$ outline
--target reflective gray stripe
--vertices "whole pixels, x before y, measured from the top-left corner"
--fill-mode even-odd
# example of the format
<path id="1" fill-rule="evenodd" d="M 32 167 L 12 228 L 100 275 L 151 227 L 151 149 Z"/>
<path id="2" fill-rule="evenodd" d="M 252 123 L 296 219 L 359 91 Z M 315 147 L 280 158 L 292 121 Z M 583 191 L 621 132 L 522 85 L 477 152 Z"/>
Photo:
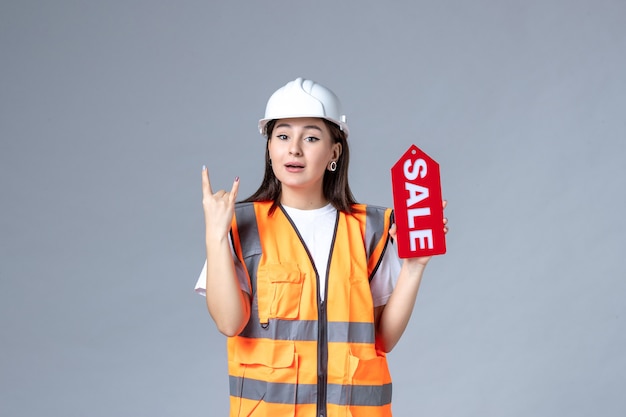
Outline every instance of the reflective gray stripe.
<path id="1" fill-rule="evenodd" d="M 386 208 L 375 206 L 368 206 L 366 208 L 366 216 L 365 239 L 366 251 L 368 262 L 385 232 L 385 214 Z M 368 278 L 371 279 L 375 273 L 382 258 L 384 251 L 381 254 L 381 259 L 376 260 L 376 266 Z"/>
<path id="2" fill-rule="evenodd" d="M 256 401 L 263 401 L 267 403 L 294 404 L 317 404 L 317 384 L 302 384 L 274 383 L 253 379 L 229 376 L 230 395 Z M 349 405 L 356 406 L 383 406 L 391 403 L 392 395 L 392 383 L 378 386 L 366 385 L 348 385 L 328 384 L 327 397 L 327 403 L 343 406 Z"/>
<path id="3" fill-rule="evenodd" d="M 245 329 L 238 336 L 250 338 L 265 338 L 277 340 L 310 341 L 317 341 L 317 320 L 287 320 L 271 319 L 265 328 L 260 325 L 257 311 L 254 309 L 251 313 L 251 317 Z"/>
<path id="4" fill-rule="evenodd" d="M 318 341 L 318 324 L 317 320 L 289 320 L 271 319 L 265 328 L 260 325 L 256 309 L 251 310 L 251 319 L 246 327 L 239 336 L 251 338 L 265 338 L 277 340 L 308 341 Z M 373 323 L 351 322 L 328 322 L 328 341 L 342 343 L 375 343 L 375 331 Z"/>
<path id="5" fill-rule="evenodd" d="M 366 219 L 365 238 L 367 255 L 368 259 L 372 255 L 384 232 L 385 210 L 384 208 L 375 206 L 366 206 Z"/>
<path id="6" fill-rule="evenodd" d="M 328 322 L 328 342 L 335 342 L 366 343 L 375 343 L 375 328 L 373 323 L 351 322 Z"/>
<path id="7" fill-rule="evenodd" d="M 236 213 L 235 215 L 242 251 L 242 256 L 251 280 L 251 294 L 256 294 L 256 280 L 254 277 L 256 273 L 262 250 L 256 217 L 253 203 L 237 203 L 235 209 Z"/>
<path id="8" fill-rule="evenodd" d="M 392 395 L 392 383 L 378 386 L 370 385 L 346 385 L 328 384 L 328 389 L 327 402 L 331 404 L 361 406 L 382 406 L 391 403 Z"/>
<path id="9" fill-rule="evenodd" d="M 307 397 L 296 397 L 296 385 L 285 383 L 271 383 L 264 381 L 246 378 L 246 379 L 239 377 L 229 376 L 230 395 L 256 401 L 264 400 L 269 403 L 292 404 L 305 404 L 315 402 L 315 392 L 316 385 L 306 386 L 308 385 L 298 385 L 298 392 L 302 391 Z M 310 393 L 305 393 L 312 390 L 313 398 L 311 401 Z"/>

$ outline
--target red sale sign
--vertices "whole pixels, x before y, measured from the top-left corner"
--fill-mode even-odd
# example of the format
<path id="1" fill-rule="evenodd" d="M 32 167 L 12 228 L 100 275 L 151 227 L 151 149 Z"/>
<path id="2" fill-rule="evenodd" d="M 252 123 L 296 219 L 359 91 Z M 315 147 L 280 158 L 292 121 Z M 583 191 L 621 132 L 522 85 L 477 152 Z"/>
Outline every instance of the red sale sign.
<path id="1" fill-rule="evenodd" d="M 397 231 L 397 245 L 399 257 L 404 258 L 437 255 L 446 253 L 445 234 L 443 228 L 443 210 L 439 164 L 416 146 L 412 145 L 391 169 L 395 219 Z"/>

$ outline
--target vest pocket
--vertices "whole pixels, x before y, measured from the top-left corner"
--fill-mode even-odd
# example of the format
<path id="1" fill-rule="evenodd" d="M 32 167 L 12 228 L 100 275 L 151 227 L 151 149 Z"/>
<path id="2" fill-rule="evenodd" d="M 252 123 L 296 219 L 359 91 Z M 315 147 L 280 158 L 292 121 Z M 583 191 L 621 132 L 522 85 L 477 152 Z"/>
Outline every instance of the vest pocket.
<path id="1" fill-rule="evenodd" d="M 349 390 L 348 406 L 349 410 L 348 416 L 358 417 L 365 416 L 379 416 L 388 415 L 385 410 L 389 410 L 391 399 L 391 380 L 385 356 L 377 356 L 367 359 L 359 358 L 350 354 L 348 358 L 349 376 L 350 385 Z"/>
<path id="2" fill-rule="evenodd" d="M 350 373 L 351 384 L 368 385 L 372 385 L 376 383 L 379 383 L 383 380 L 383 376 L 386 372 L 387 367 L 385 357 L 377 356 L 370 359 L 361 359 L 355 356 L 349 355 Z"/>
<path id="3" fill-rule="evenodd" d="M 299 315 L 303 284 L 303 278 L 301 272 L 296 264 L 268 264 L 259 266 L 257 276 L 257 295 L 259 318 L 261 324 L 267 324 L 270 318 L 285 319 L 296 319 Z"/>
<path id="4" fill-rule="evenodd" d="M 234 353 L 231 365 L 239 370 L 239 377 L 234 379 L 231 373 L 231 416 L 258 416 L 273 417 L 277 415 L 295 416 L 298 363 L 294 343 L 290 341 L 269 341 L 251 340 L 238 346 Z"/>

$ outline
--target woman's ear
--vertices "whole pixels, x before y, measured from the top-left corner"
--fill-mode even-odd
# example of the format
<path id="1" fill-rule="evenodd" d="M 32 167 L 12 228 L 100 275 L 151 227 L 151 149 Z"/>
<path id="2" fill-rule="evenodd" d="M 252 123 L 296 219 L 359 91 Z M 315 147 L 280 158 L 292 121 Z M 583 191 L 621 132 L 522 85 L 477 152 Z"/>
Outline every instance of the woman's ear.
<path id="1" fill-rule="evenodd" d="M 333 144 L 332 155 L 333 153 L 333 160 L 338 160 L 342 153 L 342 144 L 338 142 Z"/>

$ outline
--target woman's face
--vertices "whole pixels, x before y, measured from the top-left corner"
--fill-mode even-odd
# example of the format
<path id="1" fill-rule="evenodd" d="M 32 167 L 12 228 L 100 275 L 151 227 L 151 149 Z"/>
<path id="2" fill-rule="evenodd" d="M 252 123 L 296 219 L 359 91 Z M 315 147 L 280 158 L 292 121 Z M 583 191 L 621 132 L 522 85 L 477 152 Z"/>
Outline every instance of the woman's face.
<path id="1" fill-rule="evenodd" d="M 283 193 L 288 190 L 308 192 L 318 194 L 322 194 L 323 179 L 325 172 L 329 166 L 331 161 L 337 161 L 341 153 L 341 143 L 335 143 L 328 128 L 322 119 L 316 118 L 291 118 L 277 120 L 268 143 L 269 156 L 271 160 L 273 172 L 282 185 Z"/>

